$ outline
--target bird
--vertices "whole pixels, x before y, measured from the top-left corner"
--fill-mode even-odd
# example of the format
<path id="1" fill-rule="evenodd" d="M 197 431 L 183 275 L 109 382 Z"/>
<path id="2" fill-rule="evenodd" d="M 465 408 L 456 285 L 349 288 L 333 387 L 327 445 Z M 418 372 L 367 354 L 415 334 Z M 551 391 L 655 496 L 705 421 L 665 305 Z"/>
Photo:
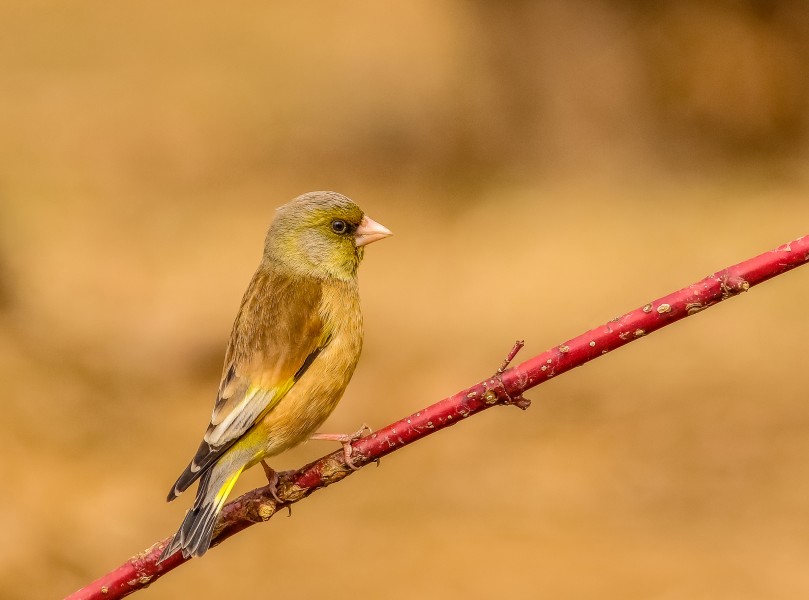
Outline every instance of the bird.
<path id="1" fill-rule="evenodd" d="M 222 376 L 211 417 L 199 448 L 168 494 L 169 503 L 199 479 L 195 500 L 178 530 L 161 554 L 160 562 L 180 550 L 185 558 L 203 556 L 210 546 L 216 519 L 241 472 L 261 462 L 264 467 L 274 496 L 278 476 L 264 461 L 312 437 L 341 441 L 348 459 L 350 452 L 349 442 L 361 434 L 315 434 L 340 401 L 357 365 L 363 342 L 363 327 L 358 290 L 357 271 L 367 245 L 392 235 L 391 231 L 369 217 L 349 198 L 332 190 L 305 193 L 278 208 L 266 235 L 262 259 L 244 294 L 226 350 Z"/>

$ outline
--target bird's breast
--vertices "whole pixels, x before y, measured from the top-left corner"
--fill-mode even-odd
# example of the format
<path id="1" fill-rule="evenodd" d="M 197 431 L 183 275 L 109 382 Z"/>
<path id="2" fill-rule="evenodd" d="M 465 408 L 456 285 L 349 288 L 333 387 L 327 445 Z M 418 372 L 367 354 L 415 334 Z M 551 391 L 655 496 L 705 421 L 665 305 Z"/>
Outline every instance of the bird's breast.
<path id="1" fill-rule="evenodd" d="M 262 428 L 267 440 L 266 455 L 277 454 L 309 438 L 322 424 L 338 404 L 353 374 L 362 349 L 363 333 L 362 319 L 356 285 L 338 282 L 324 286 L 320 312 L 324 325 L 330 332 L 330 340 L 310 366 L 279 403 L 264 418 Z"/>

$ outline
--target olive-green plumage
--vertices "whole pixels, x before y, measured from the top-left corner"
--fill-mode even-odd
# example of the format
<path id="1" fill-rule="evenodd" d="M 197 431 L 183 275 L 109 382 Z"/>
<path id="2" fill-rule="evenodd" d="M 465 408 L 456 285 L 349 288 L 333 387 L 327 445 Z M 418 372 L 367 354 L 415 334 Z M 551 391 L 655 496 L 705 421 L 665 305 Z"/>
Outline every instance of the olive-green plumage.
<path id="1" fill-rule="evenodd" d="M 201 556 L 208 550 L 217 516 L 240 473 L 265 458 L 273 456 L 308 439 L 335 408 L 351 378 L 361 352 L 363 332 L 356 275 L 366 244 L 390 235 L 387 229 L 365 216 L 351 200 L 334 192 L 311 192 L 279 208 L 267 234 L 262 260 L 248 287 L 235 320 L 226 354 L 222 379 L 209 425 L 196 454 L 168 495 L 169 502 L 200 478 L 196 499 L 171 543 L 164 550 L 161 561 L 180 548 L 185 556 Z"/>

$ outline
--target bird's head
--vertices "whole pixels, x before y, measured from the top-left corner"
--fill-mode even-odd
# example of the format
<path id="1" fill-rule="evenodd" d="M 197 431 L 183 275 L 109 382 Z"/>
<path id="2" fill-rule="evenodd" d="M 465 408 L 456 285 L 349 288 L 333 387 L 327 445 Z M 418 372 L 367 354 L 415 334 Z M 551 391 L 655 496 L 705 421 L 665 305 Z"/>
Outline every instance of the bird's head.
<path id="1" fill-rule="evenodd" d="M 265 243 L 264 259 L 277 262 L 300 273 L 317 277 L 335 277 L 339 279 L 351 279 L 355 277 L 366 245 L 391 235 L 388 229 L 366 216 L 352 200 L 336 192 L 320 191 L 304 194 L 277 209 L 276 216 L 268 232 Z"/>

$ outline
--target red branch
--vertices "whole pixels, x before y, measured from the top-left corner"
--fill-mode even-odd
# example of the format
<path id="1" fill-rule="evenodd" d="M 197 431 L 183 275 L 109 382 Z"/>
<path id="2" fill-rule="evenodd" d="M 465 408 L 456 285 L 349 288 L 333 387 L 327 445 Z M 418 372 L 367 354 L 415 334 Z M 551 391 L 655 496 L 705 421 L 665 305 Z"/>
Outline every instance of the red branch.
<path id="1" fill-rule="evenodd" d="M 718 272 L 686 288 L 663 297 L 553 348 L 510 369 L 506 368 L 523 343 L 518 341 L 501 368 L 493 376 L 354 442 L 352 458 L 355 467 L 361 467 L 424 437 L 498 404 L 527 408 L 529 402 L 520 396 L 524 391 L 681 319 L 696 313 L 809 261 L 809 234 L 764 254 Z M 346 477 L 355 472 L 345 464 L 343 450 L 338 450 L 296 471 L 281 474 L 277 492 L 282 502 L 276 502 L 267 486 L 253 490 L 226 505 L 217 528 L 214 545 L 256 523 L 267 520 L 281 508 L 287 507 L 314 492 Z M 148 585 L 186 561 L 179 552 L 158 565 L 156 562 L 168 538 L 128 560 L 123 565 L 69 596 L 70 600 L 108 600 L 121 598 Z"/>

